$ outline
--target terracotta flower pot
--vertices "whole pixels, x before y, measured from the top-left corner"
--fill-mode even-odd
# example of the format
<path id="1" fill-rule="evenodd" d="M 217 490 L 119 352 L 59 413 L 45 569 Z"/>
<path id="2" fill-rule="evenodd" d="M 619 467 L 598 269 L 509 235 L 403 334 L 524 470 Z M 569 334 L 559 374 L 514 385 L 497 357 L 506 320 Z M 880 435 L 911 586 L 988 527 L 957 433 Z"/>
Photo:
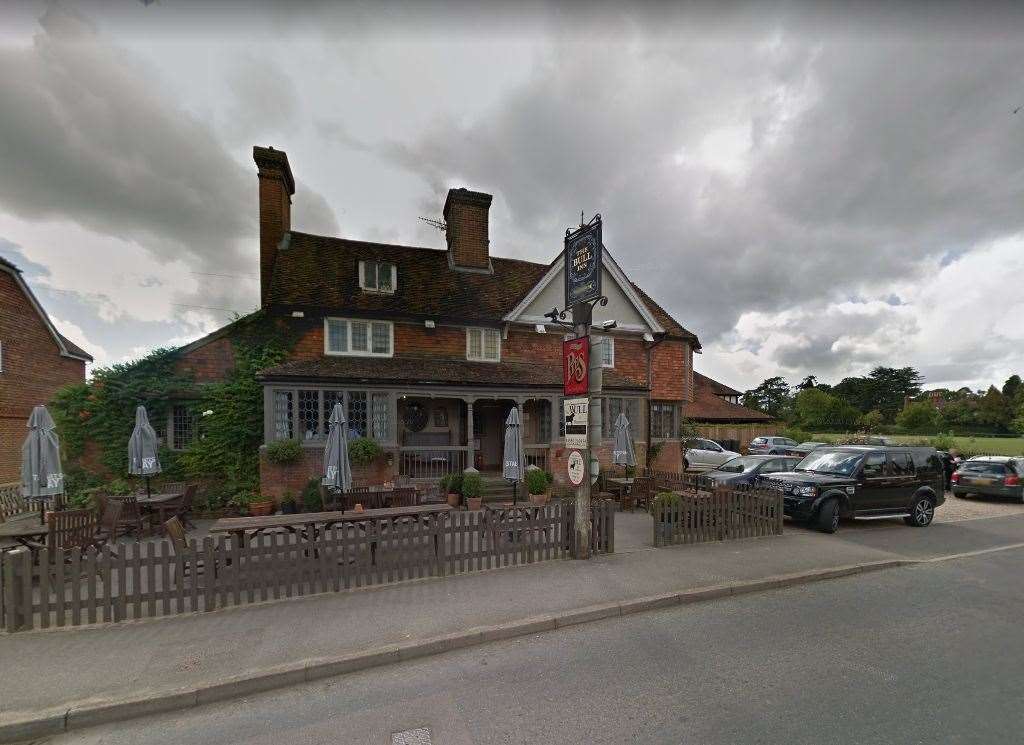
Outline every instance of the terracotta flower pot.
<path id="1" fill-rule="evenodd" d="M 471 497 L 467 499 L 467 506 L 469 510 L 477 511 L 482 509 L 483 501 L 483 497 Z"/>
<path id="2" fill-rule="evenodd" d="M 273 500 L 265 500 L 267 501 L 253 502 L 248 505 L 248 510 L 251 516 L 266 516 L 271 515 L 275 507 Z"/>
<path id="3" fill-rule="evenodd" d="M 545 493 L 541 494 L 530 494 L 529 496 L 530 502 L 534 505 L 539 507 L 544 506 L 549 503 L 550 497 L 550 493 Z"/>
<path id="4" fill-rule="evenodd" d="M 461 495 L 458 493 L 448 493 L 447 496 L 447 501 L 448 505 L 454 508 L 458 507 L 461 502 Z"/>

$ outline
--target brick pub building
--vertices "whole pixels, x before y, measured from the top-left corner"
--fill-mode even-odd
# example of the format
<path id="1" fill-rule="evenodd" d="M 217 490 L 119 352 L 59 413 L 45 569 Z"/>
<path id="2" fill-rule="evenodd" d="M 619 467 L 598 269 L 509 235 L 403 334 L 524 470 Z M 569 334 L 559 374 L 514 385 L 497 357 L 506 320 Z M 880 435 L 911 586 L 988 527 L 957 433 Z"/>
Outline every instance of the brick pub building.
<path id="1" fill-rule="evenodd" d="M 278 497 L 288 490 L 296 492 L 320 469 L 327 419 L 335 402 L 343 403 L 353 435 L 373 437 L 387 453 L 374 467 L 356 472 L 356 481 L 375 482 L 401 477 L 429 479 L 472 466 L 485 474 L 500 471 L 504 420 L 512 406 L 521 410 L 527 459 L 564 481 L 566 453 L 561 428 L 561 347 L 564 331 L 542 315 L 563 304 L 563 260 L 560 252 L 547 264 L 500 257 L 492 248 L 489 232 L 490 195 L 460 188 L 449 190 L 443 209 L 447 250 L 383 244 L 307 234 L 291 230 L 290 211 L 295 182 L 285 152 L 257 146 L 253 151 L 259 178 L 261 312 L 286 328 L 293 345 L 288 360 L 262 372 L 265 442 L 293 437 L 304 444 L 302 462 L 281 467 L 261 455 L 262 493 Z M 606 249 L 603 282 L 609 305 L 595 308 L 594 323 L 615 319 L 618 327 L 594 339 L 603 367 L 601 462 L 609 462 L 613 420 L 623 410 L 631 420 L 641 465 L 651 444 L 657 443 L 657 468 L 677 470 L 681 463 L 678 426 L 694 396 L 693 354 L 701 348 L 698 339 L 625 275 Z M 218 379 L 232 364 L 232 325 L 182 348 L 180 365 L 200 382 Z M 195 430 L 184 406 L 173 408 L 167 441 L 184 445 Z"/>
<path id="2" fill-rule="evenodd" d="M 34 405 L 48 403 L 63 385 L 85 381 L 85 363 L 93 361 L 90 356 L 59 333 L 24 280 L 19 269 L 9 261 L 0 257 L 0 485 L 20 481 L 21 446 L 27 435 L 27 420 Z"/>

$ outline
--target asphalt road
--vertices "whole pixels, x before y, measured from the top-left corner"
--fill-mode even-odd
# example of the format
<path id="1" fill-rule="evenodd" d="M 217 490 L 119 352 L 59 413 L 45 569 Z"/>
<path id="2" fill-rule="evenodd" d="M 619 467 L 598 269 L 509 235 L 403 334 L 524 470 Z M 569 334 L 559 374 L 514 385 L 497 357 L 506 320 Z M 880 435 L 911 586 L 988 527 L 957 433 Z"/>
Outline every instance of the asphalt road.
<path id="1" fill-rule="evenodd" d="M 802 587 L 617 619 L 458 652 L 193 710 L 93 729 L 52 739 L 52 743 L 145 743 L 290 745 L 294 743 L 426 743 L 454 745 L 489 743 L 814 743 L 1018 743 L 1024 730 L 1024 550 L 1016 549 L 981 556 L 864 575 Z M 393 733 L 420 729 L 419 736 L 393 740 Z"/>

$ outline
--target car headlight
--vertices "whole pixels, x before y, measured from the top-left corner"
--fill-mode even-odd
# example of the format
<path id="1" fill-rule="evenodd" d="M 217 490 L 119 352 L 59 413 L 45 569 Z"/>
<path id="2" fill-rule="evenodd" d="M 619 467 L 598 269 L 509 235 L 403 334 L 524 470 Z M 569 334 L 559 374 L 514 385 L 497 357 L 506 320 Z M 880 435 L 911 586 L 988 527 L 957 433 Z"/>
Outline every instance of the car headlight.
<path id="1" fill-rule="evenodd" d="M 817 487 L 812 485 L 807 485 L 805 486 L 796 486 L 794 490 L 795 495 L 806 497 L 815 497 L 817 494 Z"/>

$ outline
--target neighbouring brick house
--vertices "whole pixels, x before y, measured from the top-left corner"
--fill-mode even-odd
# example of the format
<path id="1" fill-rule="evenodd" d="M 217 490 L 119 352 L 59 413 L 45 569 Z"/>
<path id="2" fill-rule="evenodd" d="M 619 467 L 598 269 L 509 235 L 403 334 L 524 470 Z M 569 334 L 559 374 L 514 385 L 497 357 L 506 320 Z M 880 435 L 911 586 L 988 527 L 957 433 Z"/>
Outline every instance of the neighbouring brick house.
<path id="1" fill-rule="evenodd" d="M 32 408 L 39 404 L 47 404 L 61 386 L 85 380 L 85 363 L 93 361 L 90 356 L 59 333 L 23 278 L 19 268 L 0 257 L 0 483 L 11 483 L 20 480 L 21 446 L 27 434 L 26 423 Z"/>
<path id="2" fill-rule="evenodd" d="M 740 405 L 741 392 L 694 371 L 694 399 L 686 407 L 686 416 L 696 423 L 701 436 L 714 440 L 728 449 L 740 451 L 746 448 L 756 436 L 777 434 L 778 428 L 774 419 L 768 414 Z"/>
<path id="3" fill-rule="evenodd" d="M 566 453 L 561 430 L 561 330 L 542 315 L 563 303 L 563 260 L 560 252 L 547 264 L 500 257 L 492 252 L 488 217 L 492 196 L 464 189 L 451 189 L 444 204 L 447 250 L 382 244 L 306 234 L 291 229 L 290 212 L 294 181 L 285 152 L 259 146 L 253 149 L 259 177 L 261 314 L 285 330 L 292 344 L 289 359 L 259 374 L 264 392 L 265 442 L 296 437 L 306 446 L 299 465 L 278 466 L 261 454 L 261 489 L 273 497 L 299 488 L 320 469 L 327 417 L 335 402 L 343 402 L 352 432 L 377 439 L 387 454 L 374 468 L 356 474 L 357 481 L 377 481 L 401 476 L 433 480 L 443 473 L 472 466 L 484 472 L 500 470 L 503 421 L 513 405 L 521 408 L 528 461 L 549 470 L 564 481 Z M 599 337 L 594 351 L 603 360 L 603 463 L 610 460 L 612 420 L 624 410 L 633 424 L 639 459 L 644 460 L 648 441 L 663 441 L 656 466 L 667 469 L 680 468 L 679 427 L 686 408 L 694 401 L 693 353 L 701 348 L 698 340 L 628 278 L 606 250 L 603 283 L 609 304 L 595 309 L 594 325 L 614 318 L 618 328 Z M 180 366 L 200 383 L 220 379 L 233 364 L 232 325 L 182 348 Z M 173 446 L 185 446 L 196 430 L 186 405 L 172 407 L 166 440 Z"/>

